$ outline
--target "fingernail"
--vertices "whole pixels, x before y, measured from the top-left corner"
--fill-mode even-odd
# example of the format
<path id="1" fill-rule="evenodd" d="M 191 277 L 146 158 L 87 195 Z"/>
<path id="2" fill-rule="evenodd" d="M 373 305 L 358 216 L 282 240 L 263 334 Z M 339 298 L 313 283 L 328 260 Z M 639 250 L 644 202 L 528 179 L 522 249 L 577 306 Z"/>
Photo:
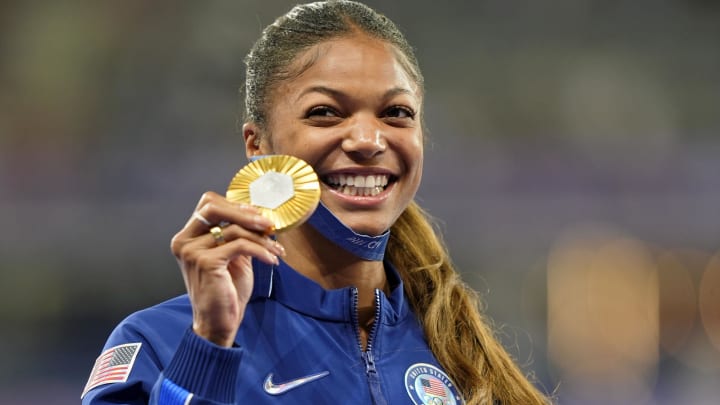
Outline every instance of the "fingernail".
<path id="1" fill-rule="evenodd" d="M 279 260 L 277 256 L 269 253 L 268 256 L 268 257 L 273 264 L 278 265 L 279 265 Z"/>
<path id="2" fill-rule="evenodd" d="M 236 206 L 238 209 L 258 215 L 260 214 L 260 213 L 259 209 L 255 206 L 249 204 L 243 203 L 237 203 Z"/>
<path id="3" fill-rule="evenodd" d="M 266 232 L 267 228 L 268 230 L 268 224 L 267 226 L 268 219 L 260 215 L 258 215 L 253 218 L 253 225 L 256 230 Z"/>
<path id="4" fill-rule="evenodd" d="M 273 250 L 280 256 L 285 256 L 286 252 L 285 249 L 279 242 L 275 241 L 273 243 Z"/>

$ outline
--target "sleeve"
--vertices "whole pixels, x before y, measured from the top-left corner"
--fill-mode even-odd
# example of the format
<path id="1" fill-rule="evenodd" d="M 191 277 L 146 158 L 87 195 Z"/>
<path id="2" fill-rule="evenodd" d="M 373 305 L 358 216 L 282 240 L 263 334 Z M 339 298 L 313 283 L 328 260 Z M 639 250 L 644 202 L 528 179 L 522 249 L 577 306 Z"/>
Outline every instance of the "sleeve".
<path id="1" fill-rule="evenodd" d="M 164 370 L 158 352 L 165 350 L 172 350 L 143 336 L 138 330 L 130 325 L 123 323 L 113 332 L 105 345 L 105 349 L 96 361 L 87 384 L 81 397 L 83 405 L 107 405 L 111 404 L 142 405 L 222 405 L 234 403 L 237 376 L 242 357 L 242 349 L 220 347 L 198 336 L 188 327 L 173 353 L 169 353 L 170 360 Z"/>
<path id="2" fill-rule="evenodd" d="M 242 348 L 226 348 L 218 346 L 196 335 L 192 330 L 188 330 L 172 360 L 166 370 L 161 374 L 152 391 L 149 404 L 166 405 L 209 405 L 232 404 L 235 398 L 235 386 L 239 367 L 242 357 Z"/>

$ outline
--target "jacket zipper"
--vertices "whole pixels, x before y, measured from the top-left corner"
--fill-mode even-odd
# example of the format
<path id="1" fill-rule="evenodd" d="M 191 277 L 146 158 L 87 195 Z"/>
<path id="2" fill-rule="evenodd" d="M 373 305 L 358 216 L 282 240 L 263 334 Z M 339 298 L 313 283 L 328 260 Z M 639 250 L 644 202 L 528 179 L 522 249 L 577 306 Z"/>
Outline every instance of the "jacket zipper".
<path id="1" fill-rule="evenodd" d="M 355 330 L 357 340 L 361 355 L 364 363 L 373 405 L 387 405 L 387 402 L 382 392 L 381 382 L 375 364 L 375 360 L 372 349 L 380 320 L 381 308 L 380 290 L 375 289 L 375 318 L 368 340 L 366 349 L 363 352 L 358 315 L 358 292 L 357 288 L 353 288 L 353 326 Z"/>

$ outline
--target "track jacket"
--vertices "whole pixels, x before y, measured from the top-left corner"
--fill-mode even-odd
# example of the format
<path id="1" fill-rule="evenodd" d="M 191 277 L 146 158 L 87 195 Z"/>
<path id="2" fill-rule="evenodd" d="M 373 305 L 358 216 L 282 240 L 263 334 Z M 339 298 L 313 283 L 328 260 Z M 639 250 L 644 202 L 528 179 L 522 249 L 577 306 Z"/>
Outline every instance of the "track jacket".
<path id="1" fill-rule="evenodd" d="M 402 282 L 393 267 L 385 262 L 392 291 L 389 297 L 377 289 L 375 322 L 365 352 L 360 347 L 357 314 L 358 293 L 356 288 L 326 290 L 283 263 L 274 267 L 254 261 L 254 291 L 232 349 L 220 347 L 192 333 L 192 306 L 186 294 L 130 315 L 114 329 L 96 363 L 82 396 L 84 405 L 117 404 L 198 405 L 213 404 L 461 404 L 462 400 L 455 386 L 443 371 L 427 345 L 423 332 L 404 295 Z"/>

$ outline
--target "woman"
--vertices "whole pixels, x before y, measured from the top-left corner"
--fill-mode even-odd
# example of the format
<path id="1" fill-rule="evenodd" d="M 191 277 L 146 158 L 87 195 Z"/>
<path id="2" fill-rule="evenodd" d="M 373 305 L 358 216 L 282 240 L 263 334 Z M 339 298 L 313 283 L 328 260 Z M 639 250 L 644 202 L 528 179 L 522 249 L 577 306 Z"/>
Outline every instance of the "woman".
<path id="1" fill-rule="evenodd" d="M 525 379 L 483 321 L 472 292 L 462 283 L 426 216 L 413 200 L 421 179 L 423 156 L 423 79 L 411 48 L 392 22 L 362 4 L 346 1 L 328 1 L 297 6 L 266 29 L 247 57 L 245 144 L 248 157 L 277 154 L 294 155 L 311 164 L 321 180 L 321 204 L 306 223 L 272 237 L 272 224 L 253 207 L 235 204 L 212 192 L 203 195 L 192 216 L 170 245 L 179 262 L 188 294 L 132 315 L 113 331 L 83 393 L 83 404 L 174 404 L 269 403 L 447 404 L 466 403 L 541 404 L 547 400 Z M 209 232 L 219 223 L 228 224 L 220 231 Z"/>

